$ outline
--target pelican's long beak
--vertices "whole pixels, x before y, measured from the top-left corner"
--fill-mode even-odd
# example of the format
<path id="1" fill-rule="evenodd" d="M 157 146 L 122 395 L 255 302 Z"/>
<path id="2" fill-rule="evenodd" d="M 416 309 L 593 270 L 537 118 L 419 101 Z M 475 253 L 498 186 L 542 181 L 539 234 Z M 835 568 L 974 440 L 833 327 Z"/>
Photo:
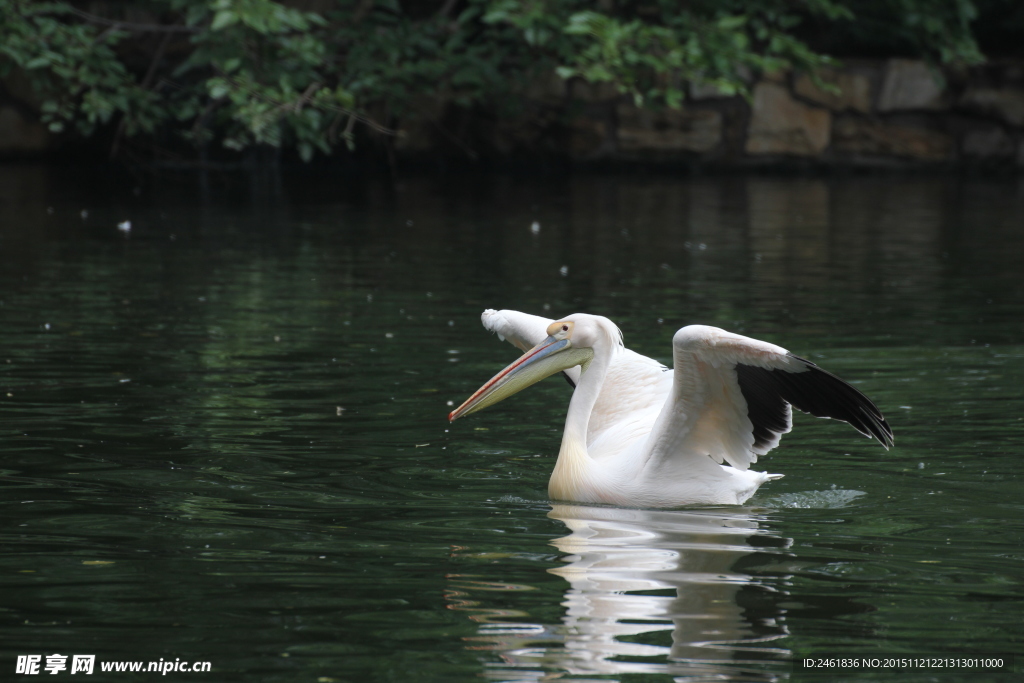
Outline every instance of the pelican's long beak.
<path id="1" fill-rule="evenodd" d="M 587 362 L 592 355 L 592 349 L 574 349 L 569 339 L 556 339 L 550 336 L 497 374 L 480 388 L 461 405 L 449 414 L 449 422 L 465 416 L 501 401 L 535 383 L 553 374 Z"/>

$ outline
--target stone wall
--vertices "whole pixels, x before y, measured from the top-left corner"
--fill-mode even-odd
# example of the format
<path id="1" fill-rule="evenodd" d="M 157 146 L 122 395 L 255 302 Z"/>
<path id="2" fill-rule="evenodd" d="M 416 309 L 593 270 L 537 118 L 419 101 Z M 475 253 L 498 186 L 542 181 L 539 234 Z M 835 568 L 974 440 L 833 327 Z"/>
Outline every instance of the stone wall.
<path id="1" fill-rule="evenodd" d="M 724 95 L 712 87 L 690 85 L 685 106 L 677 110 L 641 110 L 609 87 L 562 80 L 555 76 L 533 84 L 523 96 L 521 113 L 512 119 L 456 108 L 445 102 L 423 102 L 419 121 L 402 123 L 393 144 L 399 155 L 429 157 L 444 155 L 472 159 L 518 156 L 567 158 L 575 162 L 620 162 L 662 165 L 753 166 L 808 164 L 843 166 L 983 166 L 1024 169 L 1024 63 L 993 63 L 967 71 L 940 73 L 919 60 L 893 59 L 881 61 L 847 60 L 842 67 L 822 73 L 823 81 L 835 87 L 823 89 L 803 73 L 772 73 L 751 80 L 751 99 Z M 0 89 L 0 159 L 36 155 L 52 150 L 58 141 L 38 123 L 38 107 L 23 84 L 9 78 Z"/>
<path id="2" fill-rule="evenodd" d="M 985 166 L 1024 169 L 1024 63 L 994 63 L 968 71 L 942 73 L 917 60 L 893 59 L 889 60 L 847 60 L 842 68 L 824 71 L 821 79 L 834 88 L 821 88 L 805 73 L 772 73 L 751 80 L 752 98 L 724 96 L 712 87 L 690 85 L 686 105 L 680 110 L 642 111 L 610 88 L 563 81 L 553 76 L 547 83 L 537 83 L 526 93 L 527 113 L 519 120 L 466 134 L 471 127 L 451 120 L 430 128 L 405 127 L 395 145 L 401 151 L 424 152 L 448 145 L 436 129 L 446 124 L 463 136 L 464 147 L 499 154 L 561 154 L 579 162 L 601 161 L 672 165 L 755 166 L 814 164 L 840 166 Z"/>

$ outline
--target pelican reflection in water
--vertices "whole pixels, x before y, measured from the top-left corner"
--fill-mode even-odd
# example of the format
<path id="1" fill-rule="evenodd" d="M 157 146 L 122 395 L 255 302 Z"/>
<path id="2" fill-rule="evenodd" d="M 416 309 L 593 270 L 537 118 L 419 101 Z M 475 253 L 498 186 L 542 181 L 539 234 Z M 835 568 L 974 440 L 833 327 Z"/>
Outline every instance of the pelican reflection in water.
<path id="1" fill-rule="evenodd" d="M 739 560 L 756 552 L 783 554 L 789 542 L 758 529 L 764 514 L 748 508 L 664 511 L 554 504 L 548 516 L 564 523 L 572 533 L 551 542 L 564 555 L 564 565 L 547 570 L 568 582 L 561 604 L 565 611 L 559 624 L 533 623 L 528 614 L 507 609 L 486 610 L 488 592 L 526 590 L 531 587 L 485 582 L 469 576 L 451 577 L 449 597 L 453 609 L 470 611 L 480 624 L 476 635 L 467 639 L 467 648 L 500 654 L 500 662 L 488 658 L 485 678 L 501 681 L 551 680 L 567 675 L 667 674 L 686 680 L 743 675 L 744 680 L 773 680 L 781 671 L 788 671 L 788 651 L 771 642 L 786 635 L 775 589 L 736 568 Z M 755 548 L 748 540 L 754 535 L 762 537 Z"/>

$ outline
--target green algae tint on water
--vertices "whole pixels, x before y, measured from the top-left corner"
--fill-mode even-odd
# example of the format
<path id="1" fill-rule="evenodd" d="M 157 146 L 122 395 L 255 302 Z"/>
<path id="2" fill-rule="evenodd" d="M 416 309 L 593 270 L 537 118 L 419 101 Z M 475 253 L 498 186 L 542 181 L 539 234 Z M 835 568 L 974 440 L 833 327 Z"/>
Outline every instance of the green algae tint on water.
<path id="1" fill-rule="evenodd" d="M 396 681 L 1017 680 L 1024 660 L 997 670 L 814 670 L 793 664 L 808 657 L 1024 656 L 1024 493 L 1019 475 L 1024 443 L 1024 181 L 891 176 L 833 179 L 599 177 L 406 180 L 394 187 L 335 178 L 285 177 L 277 184 L 212 190 L 190 177 L 165 179 L 137 195 L 36 166 L 0 169 L 0 526 L 0 680 L 199 681 Z M 880 406 L 895 431 L 896 447 L 887 452 L 844 424 L 797 415 L 795 430 L 755 467 L 786 476 L 765 486 L 743 507 L 634 510 L 550 503 L 545 492 L 571 390 L 557 377 L 451 426 L 445 416 L 518 353 L 482 329 L 479 312 L 494 306 L 556 317 L 577 311 L 604 314 L 620 325 L 630 348 L 669 363 L 671 334 L 686 323 L 705 323 L 782 345 L 852 382 Z M 104 673 L 104 662 L 211 662 L 211 673 Z M 18 656 L 68 656 L 67 671 L 17 674 Z M 73 655 L 95 655 L 95 673 L 69 673 Z"/>

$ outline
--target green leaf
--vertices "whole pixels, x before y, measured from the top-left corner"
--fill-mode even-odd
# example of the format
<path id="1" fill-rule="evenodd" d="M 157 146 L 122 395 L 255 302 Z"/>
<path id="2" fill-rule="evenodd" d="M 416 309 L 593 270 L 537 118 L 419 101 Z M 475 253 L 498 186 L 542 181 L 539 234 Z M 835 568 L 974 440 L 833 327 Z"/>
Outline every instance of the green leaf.
<path id="1" fill-rule="evenodd" d="M 234 12 L 230 10 L 221 10 L 216 13 L 210 27 L 214 31 L 218 31 L 235 24 L 239 21 L 238 15 Z"/>
<path id="2" fill-rule="evenodd" d="M 717 23 L 718 28 L 724 31 L 734 31 L 745 25 L 749 18 L 745 15 L 731 15 L 720 18 Z"/>
<path id="3" fill-rule="evenodd" d="M 230 94 L 232 89 L 228 83 L 222 79 L 218 79 L 210 79 L 207 84 L 209 96 L 215 100 L 223 98 Z"/>

